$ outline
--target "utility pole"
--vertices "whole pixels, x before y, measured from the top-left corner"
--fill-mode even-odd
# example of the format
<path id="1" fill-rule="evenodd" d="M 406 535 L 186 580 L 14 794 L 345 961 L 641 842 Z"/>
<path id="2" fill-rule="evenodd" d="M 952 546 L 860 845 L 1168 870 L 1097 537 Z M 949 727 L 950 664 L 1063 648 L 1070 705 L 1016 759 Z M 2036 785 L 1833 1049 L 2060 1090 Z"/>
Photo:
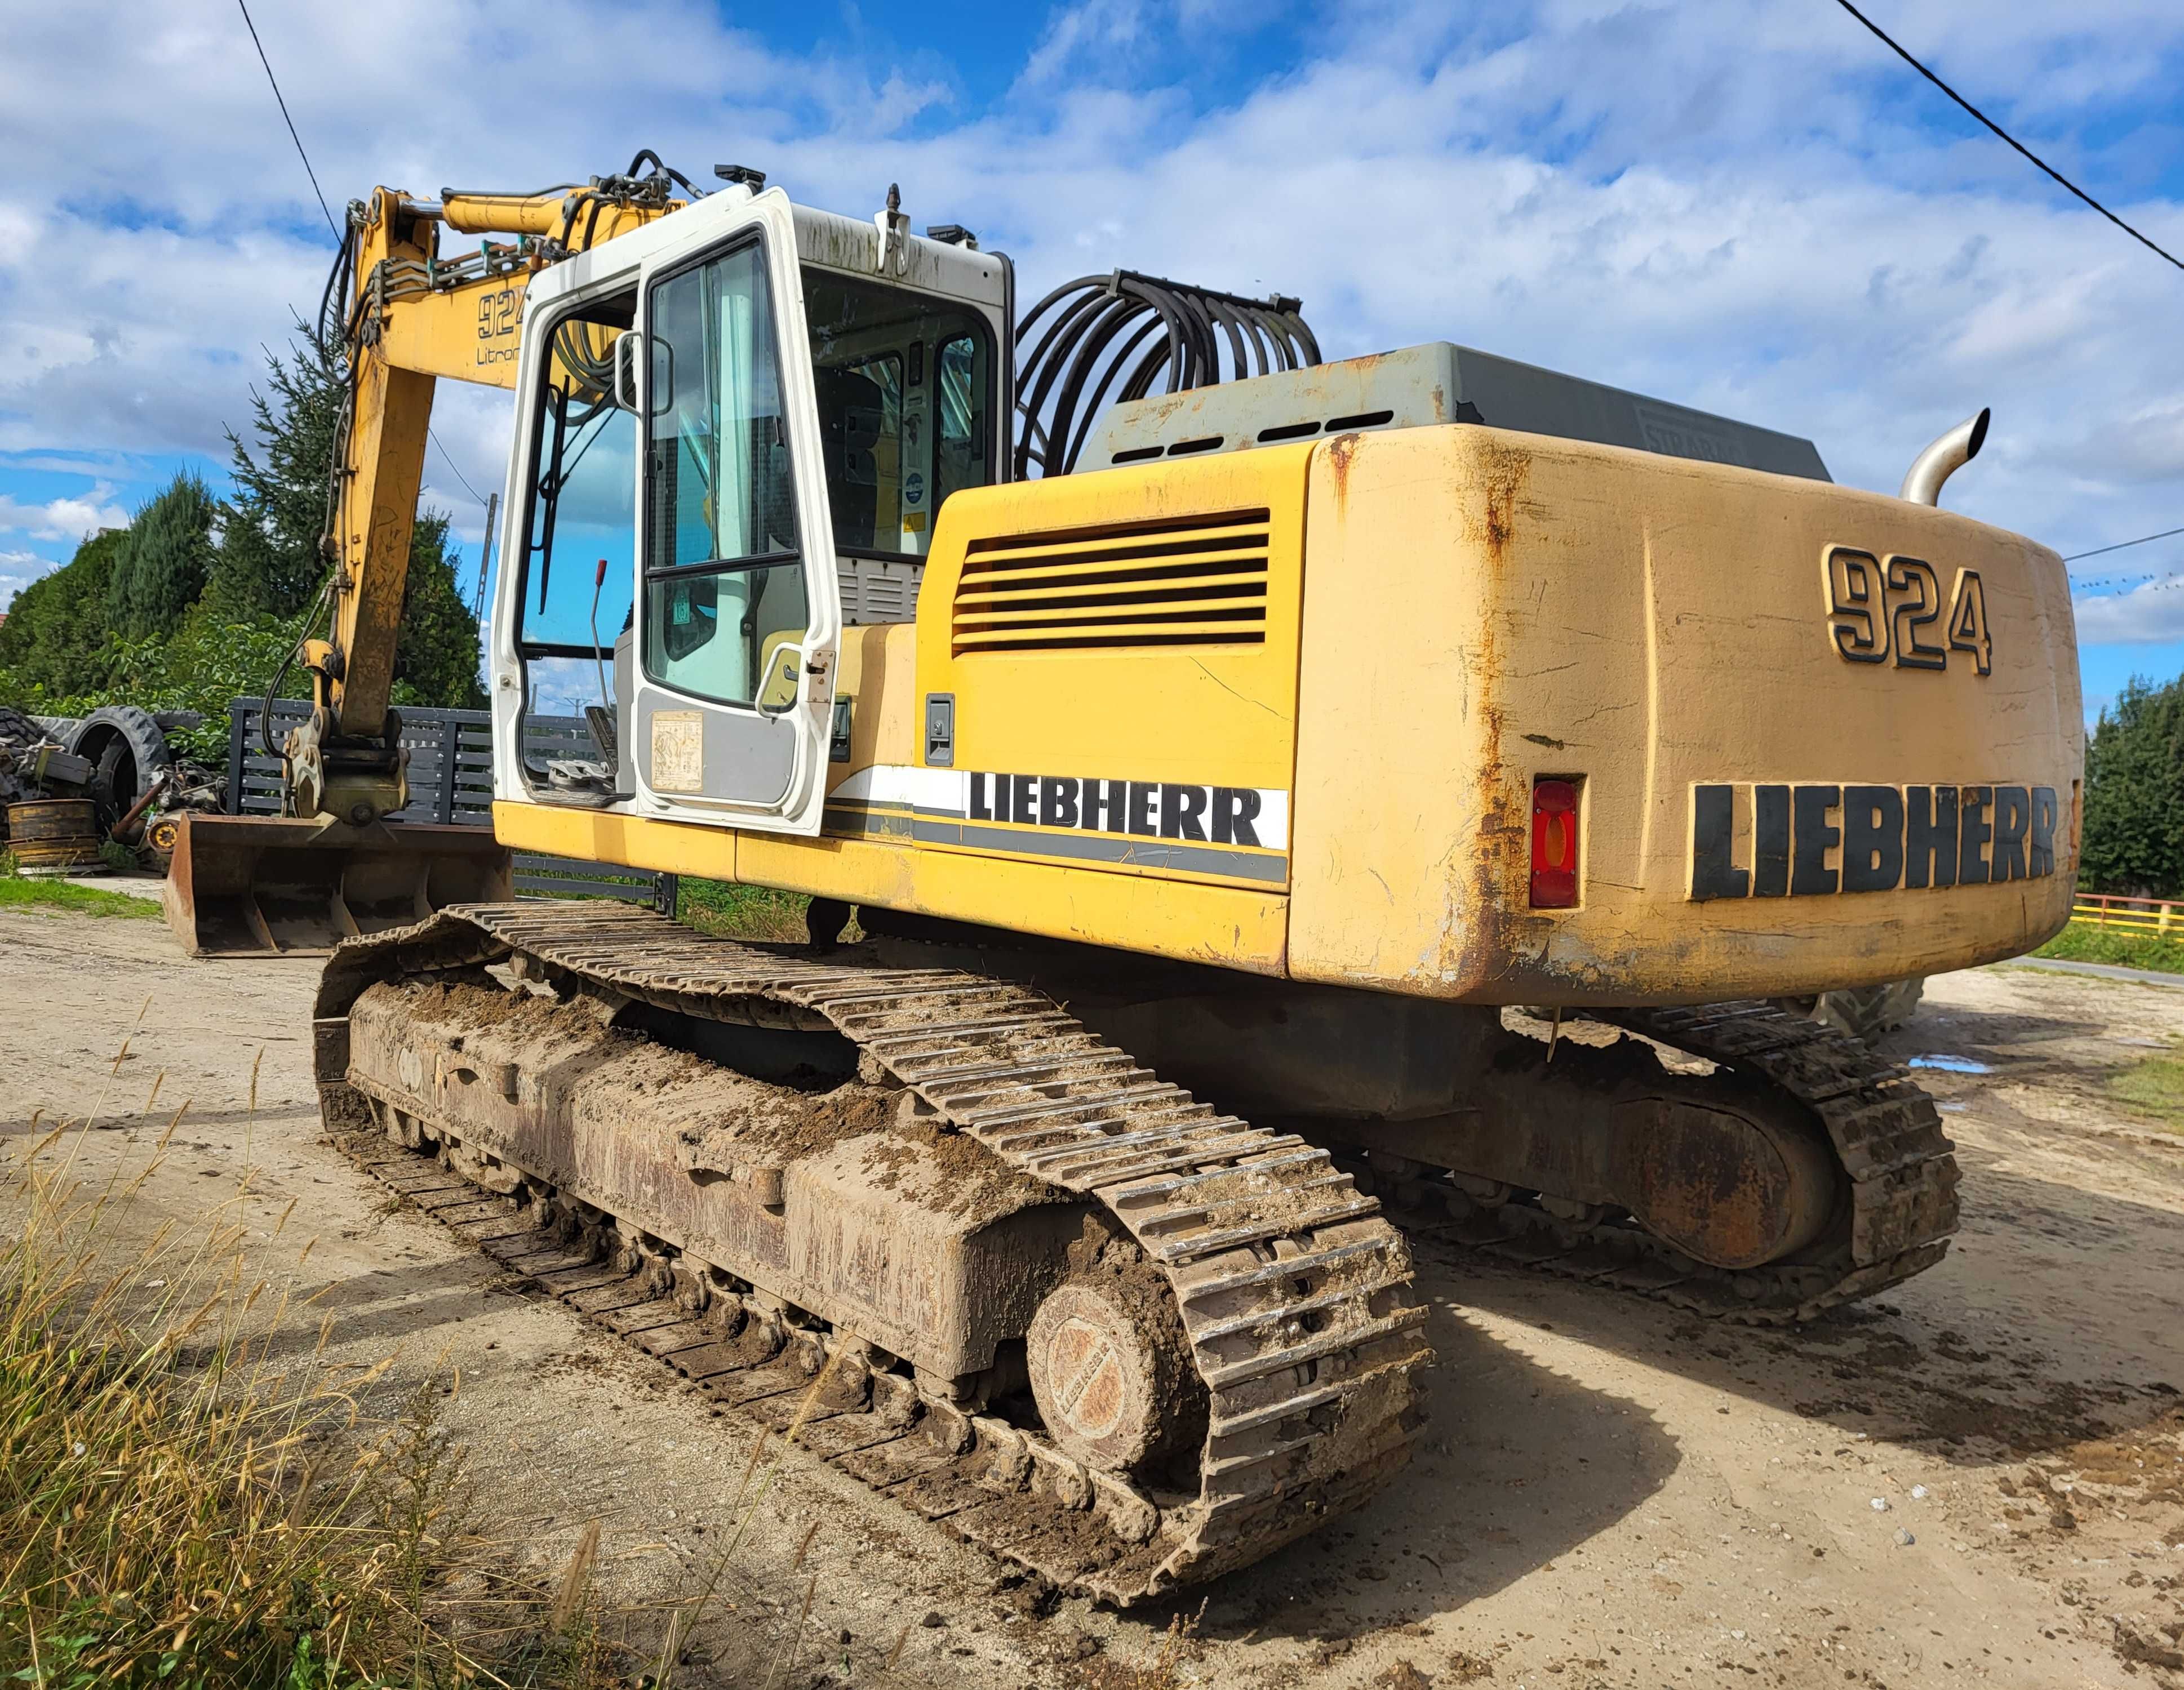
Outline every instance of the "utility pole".
<path id="1" fill-rule="evenodd" d="M 497 513 L 500 495 L 496 492 L 488 496 L 486 520 L 476 587 L 472 605 L 474 620 L 482 622 L 484 616 L 484 605 L 490 563 L 495 537 Z"/>

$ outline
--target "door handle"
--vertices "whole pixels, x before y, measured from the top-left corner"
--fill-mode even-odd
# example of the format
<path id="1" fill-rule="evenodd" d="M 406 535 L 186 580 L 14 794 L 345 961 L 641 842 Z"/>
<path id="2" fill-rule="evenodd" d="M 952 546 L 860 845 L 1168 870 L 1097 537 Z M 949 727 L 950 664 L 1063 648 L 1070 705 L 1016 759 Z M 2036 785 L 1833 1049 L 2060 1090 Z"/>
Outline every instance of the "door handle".
<path id="1" fill-rule="evenodd" d="M 777 648 L 767 674 L 759 687 L 758 708 L 761 714 L 772 717 L 785 716 L 801 703 L 802 679 L 807 656 L 806 647 L 785 643 Z M 789 680 L 789 696 L 777 705 L 766 702 L 765 695 L 776 675 L 785 675 Z"/>

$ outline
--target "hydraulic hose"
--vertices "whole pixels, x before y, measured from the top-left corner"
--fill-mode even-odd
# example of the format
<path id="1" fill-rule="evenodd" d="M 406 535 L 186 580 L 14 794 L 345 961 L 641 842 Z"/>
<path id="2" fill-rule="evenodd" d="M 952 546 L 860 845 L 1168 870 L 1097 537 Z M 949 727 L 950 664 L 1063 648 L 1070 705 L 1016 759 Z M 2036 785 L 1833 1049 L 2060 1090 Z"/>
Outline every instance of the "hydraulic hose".
<path id="1" fill-rule="evenodd" d="M 1111 403 L 1146 397 L 1156 386 L 1164 394 L 1320 363 L 1318 340 L 1301 316 L 1301 300 L 1279 296 L 1256 299 L 1123 270 L 1067 281 L 1040 301 L 1019 323 L 1016 341 L 1019 425 L 1012 468 L 1015 478 L 1070 473 L 1099 415 Z"/>

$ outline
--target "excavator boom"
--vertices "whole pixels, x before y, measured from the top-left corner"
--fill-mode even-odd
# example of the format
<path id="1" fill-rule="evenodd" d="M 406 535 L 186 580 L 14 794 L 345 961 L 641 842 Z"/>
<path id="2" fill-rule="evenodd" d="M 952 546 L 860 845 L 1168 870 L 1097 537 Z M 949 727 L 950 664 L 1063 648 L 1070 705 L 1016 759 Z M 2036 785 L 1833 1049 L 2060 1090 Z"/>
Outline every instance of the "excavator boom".
<path id="1" fill-rule="evenodd" d="M 170 920 L 193 954 L 325 951 L 342 939 L 416 918 L 448 902 L 509 894 L 509 854 L 467 829 L 383 823 L 409 801 L 398 713 L 393 705 L 399 630 L 437 382 L 443 378 L 515 387 L 528 282 L 542 267 L 630 232 L 682 205 L 657 176 L 612 178 L 526 195 L 448 192 L 427 203 L 383 186 L 353 205 L 329 297 L 340 303 L 341 347 L 348 384 L 332 470 L 324 637 L 307 639 L 300 653 L 313 687 L 314 713 L 281 747 L 287 787 L 282 819 L 185 817 L 165 896 Z M 441 230 L 489 237 L 460 256 L 443 251 Z"/>

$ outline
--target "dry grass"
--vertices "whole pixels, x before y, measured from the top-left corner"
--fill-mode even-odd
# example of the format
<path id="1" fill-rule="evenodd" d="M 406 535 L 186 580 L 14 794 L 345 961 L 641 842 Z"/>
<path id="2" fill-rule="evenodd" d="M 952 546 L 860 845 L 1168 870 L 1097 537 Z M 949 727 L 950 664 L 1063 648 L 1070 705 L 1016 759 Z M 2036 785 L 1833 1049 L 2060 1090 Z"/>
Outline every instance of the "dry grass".
<path id="1" fill-rule="evenodd" d="M 2109 1078 L 2110 1094 L 2160 1127 L 2173 1132 L 2184 1132 L 2184 1051 L 2146 1057 Z"/>
<path id="2" fill-rule="evenodd" d="M 1197 1634 L 1204 1610 L 1204 1603 L 1195 1615 L 1174 1615 L 1155 1655 L 1148 1661 L 1135 1663 L 1102 1654 L 1076 1665 L 1072 1683 L 1073 1690 L 1182 1690 L 1201 1681 L 1195 1665 L 1204 1659 L 1204 1647 Z"/>
<path id="3" fill-rule="evenodd" d="M 120 1223 L 156 1165 L 96 1184 L 77 1175 L 79 1135 L 61 1128 L 38 1142 L 10 1169 L 4 1192 L 14 1235 L 0 1251 L 0 1673 L 42 1685 L 287 1686 L 297 1690 L 371 1682 L 480 1682 L 479 1663 L 436 1626 L 431 1609 L 447 1576 L 471 1548 L 454 1512 L 461 1454 L 437 1428 L 438 1381 L 421 1381 L 392 1422 L 376 1422 L 359 1405 L 392 1363 L 343 1381 L 322 1364 L 326 1330 L 295 1296 L 250 1273 L 235 1204 L 188 1236 L 164 1227 L 131 1246 Z M 302 1327 L 315 1338 L 298 1361 L 273 1362 L 274 1340 Z"/>
<path id="4" fill-rule="evenodd" d="M 138 1684 L 208 1690 L 392 1690 L 392 1687 L 665 1687 L 777 1475 L 781 1443 L 755 1450 L 737 1497 L 738 1526 L 703 1590 L 636 1615 L 651 1646 L 631 1641 L 631 1615 L 599 1613 L 593 1580 L 600 1552 L 596 1524 L 559 1573 L 537 1576 L 477 1516 L 460 1448 L 440 1420 L 460 1377 L 436 1372 L 400 1385 L 392 1355 L 362 1370 L 328 1364 L 328 1328 L 298 1288 L 276 1284 L 249 1265 L 296 1242 L 258 1219 L 245 1229 L 248 1182 L 197 1228 L 142 1230 L 134 1208 L 167 1142 L 134 1172 L 88 1179 L 77 1165 L 85 1129 L 56 1129 L 0 1168 L 0 1681 L 70 1690 Z"/>

